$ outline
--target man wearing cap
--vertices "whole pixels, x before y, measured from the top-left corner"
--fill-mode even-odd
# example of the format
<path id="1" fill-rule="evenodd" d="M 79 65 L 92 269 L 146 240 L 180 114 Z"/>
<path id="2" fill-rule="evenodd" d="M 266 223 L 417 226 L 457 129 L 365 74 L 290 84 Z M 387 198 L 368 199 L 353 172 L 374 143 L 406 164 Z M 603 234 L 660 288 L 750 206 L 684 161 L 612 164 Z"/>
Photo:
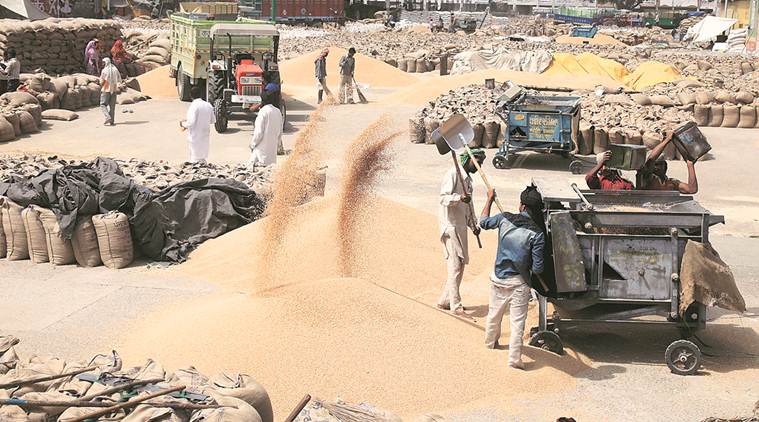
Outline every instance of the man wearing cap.
<path id="1" fill-rule="evenodd" d="M 491 217 L 490 213 L 496 194 L 492 189 L 488 191 L 488 197 L 480 218 L 480 227 L 485 230 L 498 229 L 499 240 L 493 274 L 490 275 L 491 283 L 489 306 L 485 329 L 486 346 L 492 349 L 497 347 L 501 331 L 501 324 L 504 314 L 508 308 L 510 319 L 509 356 L 508 365 L 513 368 L 524 369 L 524 365 L 521 359 L 521 351 L 531 289 L 529 283 L 531 273 L 538 274 L 543 273 L 544 261 L 543 255 L 545 244 L 542 198 L 535 186 L 528 186 L 520 195 L 519 214 L 504 212 Z"/>
<path id="2" fill-rule="evenodd" d="M 350 47 L 347 55 L 342 57 L 339 61 L 341 81 L 340 79 L 339 96 L 340 96 L 339 100 L 341 104 L 347 103 L 352 104 L 354 103 L 353 96 L 353 84 L 355 69 L 355 59 L 354 57 L 356 52 L 355 48 Z"/>
<path id="3" fill-rule="evenodd" d="M 637 173 L 637 190 L 653 190 L 678 191 L 684 194 L 694 194 L 698 192 L 698 183 L 695 171 L 695 165 L 693 161 L 686 161 L 688 172 L 688 182 L 684 183 L 676 179 L 667 177 L 667 172 L 668 166 L 666 160 L 660 159 L 660 155 L 673 139 L 673 133 L 668 130 L 663 141 L 653 148 L 643 167 Z"/>
<path id="4" fill-rule="evenodd" d="M 327 86 L 326 79 L 327 75 L 326 62 L 327 57 L 329 53 L 329 48 L 324 48 L 321 53 L 319 57 L 315 61 L 315 78 L 317 79 L 318 91 L 318 103 L 321 103 L 323 99 L 323 94 L 325 90 L 328 96 L 331 96 L 331 92 L 329 90 Z"/>
<path id="5" fill-rule="evenodd" d="M 476 223 L 471 201 L 473 190 L 471 175 L 477 172 L 477 168 L 472 161 L 472 157 L 467 153 L 462 153 L 460 157 L 461 167 L 457 163 L 446 173 L 443 179 L 440 194 L 439 222 L 440 230 L 440 239 L 444 248 L 444 254 L 447 264 L 447 279 L 437 304 L 438 308 L 449 310 L 459 316 L 467 317 L 462 304 L 459 290 L 463 275 L 465 266 L 468 262 L 468 236 L 467 227 L 471 228 L 475 235 L 479 234 L 480 230 Z M 472 156 L 481 164 L 485 159 L 485 152 L 481 149 L 472 149 Z"/>

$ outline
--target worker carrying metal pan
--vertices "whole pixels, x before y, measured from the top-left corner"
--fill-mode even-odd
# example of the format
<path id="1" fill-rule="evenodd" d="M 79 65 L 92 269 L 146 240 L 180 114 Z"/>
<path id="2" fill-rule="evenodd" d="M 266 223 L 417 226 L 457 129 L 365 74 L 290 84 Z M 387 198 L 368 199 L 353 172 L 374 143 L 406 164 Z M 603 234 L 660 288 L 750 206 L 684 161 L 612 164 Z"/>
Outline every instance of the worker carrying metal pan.
<path id="1" fill-rule="evenodd" d="M 694 194 L 698 192 L 698 183 L 695 171 L 695 160 L 685 159 L 688 171 L 688 183 L 667 176 L 668 165 L 666 160 L 662 159 L 661 155 L 666 147 L 674 140 L 674 132 L 667 131 L 664 140 L 652 149 L 642 166 L 637 169 L 637 190 L 649 190 L 678 191 L 684 194 Z M 623 178 L 619 170 L 607 164 L 612 158 L 613 151 L 605 151 L 596 156 L 596 165 L 584 176 L 589 189 L 612 190 L 631 190 L 635 189 L 631 181 Z M 617 149 L 630 146 L 613 146 Z"/>
<path id="2" fill-rule="evenodd" d="M 543 219 L 543 198 L 534 185 L 526 188 L 520 195 L 519 213 L 515 214 L 503 212 L 491 217 L 491 208 L 496 196 L 495 190 L 489 188 L 487 201 L 482 211 L 480 222 L 480 227 L 485 230 L 499 229 L 499 240 L 493 272 L 490 277 L 491 283 L 489 306 L 485 329 L 486 345 L 490 349 L 498 347 L 498 340 L 501 333 L 501 324 L 504 314 L 508 309 L 510 321 L 509 355 L 508 366 L 517 369 L 525 369 L 521 356 L 521 352 L 531 290 L 529 282 L 532 274 L 540 274 L 544 270 L 545 227 Z"/>

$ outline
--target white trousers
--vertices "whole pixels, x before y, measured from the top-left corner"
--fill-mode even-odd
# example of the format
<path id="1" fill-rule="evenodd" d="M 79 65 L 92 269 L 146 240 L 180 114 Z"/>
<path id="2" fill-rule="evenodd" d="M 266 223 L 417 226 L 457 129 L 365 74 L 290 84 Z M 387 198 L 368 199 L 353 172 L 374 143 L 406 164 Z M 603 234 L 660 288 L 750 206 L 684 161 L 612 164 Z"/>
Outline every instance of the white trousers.
<path id="1" fill-rule="evenodd" d="M 442 307 L 449 307 L 452 312 L 462 306 L 460 292 L 460 285 L 462 281 L 465 266 L 462 258 L 455 253 L 449 252 L 457 250 L 453 246 L 447 243 L 456 241 L 447 235 L 444 240 L 446 250 L 448 251 L 446 260 L 447 264 L 447 270 L 448 276 L 443 288 L 443 291 L 437 304 Z"/>
<path id="2" fill-rule="evenodd" d="M 494 348 L 501 334 L 501 325 L 504 314 L 508 309 L 510 320 L 509 356 L 509 364 L 513 364 L 521 361 L 521 351 L 531 289 L 520 274 L 500 281 L 491 274 L 491 280 L 497 280 L 498 284 L 492 281 L 489 302 L 489 308 L 485 326 L 486 344 L 487 348 Z"/>

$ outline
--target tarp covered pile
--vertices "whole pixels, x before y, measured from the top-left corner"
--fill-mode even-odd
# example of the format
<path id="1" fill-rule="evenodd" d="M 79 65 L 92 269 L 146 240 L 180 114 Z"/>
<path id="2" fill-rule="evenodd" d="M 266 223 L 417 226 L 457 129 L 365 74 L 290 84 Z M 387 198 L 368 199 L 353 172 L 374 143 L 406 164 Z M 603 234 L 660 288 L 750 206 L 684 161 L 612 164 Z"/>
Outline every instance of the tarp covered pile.
<path id="1" fill-rule="evenodd" d="M 152 421 L 190 421 L 273 422 L 272 405 L 267 391 L 249 375 L 234 373 L 222 373 L 210 378 L 191 367 L 168 372 L 158 363 L 150 359 L 140 366 L 122 369 L 122 361 L 115 351 L 108 355 L 97 355 L 88 361 L 72 362 L 53 357 L 21 356 L 14 349 L 19 340 L 12 336 L 0 336 L 0 400 L 17 399 L 13 404 L 0 405 L 0 421 L 50 421 L 67 422 L 90 416 L 87 420 L 100 420 L 129 422 Z M 91 415 L 113 405 L 120 405 L 121 409 L 107 411 L 99 418 Z M 45 376 L 47 381 L 33 382 Z M 147 395 L 156 395 L 148 399 Z"/>
<path id="2" fill-rule="evenodd" d="M 521 71 L 537 73 L 541 73 L 548 68 L 552 61 L 552 54 L 544 50 L 522 51 L 514 52 L 502 47 L 492 50 L 483 49 L 474 51 L 467 51 L 457 54 L 454 58 L 454 63 L 451 73 L 458 74 L 487 69 L 491 69 Z"/>
<path id="3" fill-rule="evenodd" d="M 152 259 L 165 261 L 182 262 L 198 244 L 258 219 L 266 208 L 264 199 L 242 183 L 234 180 L 211 178 L 175 184 L 157 192 L 137 183 L 125 176 L 115 161 L 105 158 L 98 158 L 91 162 L 46 170 L 33 177 L 13 176 L 0 183 L 0 196 L 4 196 L 21 206 L 36 205 L 53 211 L 58 219 L 61 235 L 65 240 L 71 237 L 78 218 L 113 211 L 119 211 L 129 216 L 133 241 L 142 253 Z"/>

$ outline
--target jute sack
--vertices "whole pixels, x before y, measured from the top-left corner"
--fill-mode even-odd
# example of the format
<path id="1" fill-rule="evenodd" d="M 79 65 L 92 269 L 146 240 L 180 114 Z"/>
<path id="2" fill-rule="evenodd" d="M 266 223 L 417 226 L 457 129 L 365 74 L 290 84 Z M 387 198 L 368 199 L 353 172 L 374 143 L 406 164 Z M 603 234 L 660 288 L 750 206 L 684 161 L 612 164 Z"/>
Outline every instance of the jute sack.
<path id="1" fill-rule="evenodd" d="M 19 136 L 23 133 L 21 129 L 20 122 L 19 113 L 11 111 L 12 112 L 3 113 L 3 115 L 8 122 L 13 126 L 15 136 Z"/>
<path id="2" fill-rule="evenodd" d="M 736 102 L 735 95 L 732 93 L 726 90 L 718 90 L 715 95 L 715 101 L 716 101 L 720 103 L 734 103 Z"/>
<path id="3" fill-rule="evenodd" d="M 741 70 L 741 74 L 745 75 L 754 71 L 753 66 L 748 62 L 742 62 L 740 65 Z"/>
<path id="4" fill-rule="evenodd" d="M 583 122 L 579 126 L 580 137 L 579 144 L 579 155 L 589 155 L 593 153 L 593 126 L 587 123 Z"/>
<path id="5" fill-rule="evenodd" d="M 222 373 L 215 376 L 210 379 L 210 388 L 222 395 L 228 397 L 233 397 L 242 400 L 253 407 L 257 411 L 261 418 L 262 422 L 273 422 L 273 413 L 271 400 L 267 392 L 263 386 L 254 380 L 251 376 L 243 374 L 232 374 Z"/>
<path id="6" fill-rule="evenodd" d="M 696 100 L 698 104 L 705 105 L 709 104 L 713 102 L 714 102 L 714 95 L 712 92 L 708 91 L 702 91 L 696 94 Z"/>
<path id="7" fill-rule="evenodd" d="M 22 210 L 22 217 L 28 245 L 30 257 L 33 263 L 37 264 L 42 263 L 49 262 L 48 251 L 46 241 L 44 228 L 38 211 L 31 207 L 28 207 Z"/>
<path id="8" fill-rule="evenodd" d="M 43 225 L 46 241 L 49 260 L 53 265 L 68 265 L 74 263 L 75 261 L 71 240 L 63 238 L 57 218 L 53 211 L 40 207 L 32 206 L 38 213 Z"/>
<path id="9" fill-rule="evenodd" d="M 34 133 L 38 132 L 38 128 L 33 116 L 29 112 L 25 111 L 18 112 L 18 114 L 21 132 L 24 134 Z"/>
<path id="10" fill-rule="evenodd" d="M 118 212 L 109 212 L 111 213 L 95 215 L 91 218 L 95 228 L 98 240 L 98 244 L 103 264 L 108 268 L 117 269 L 125 267 L 133 261 L 133 247 L 128 219 L 125 214 Z"/>
<path id="11" fill-rule="evenodd" d="M 741 105 L 740 108 L 740 119 L 738 125 L 739 128 L 751 128 L 755 127 L 756 123 L 756 107 L 752 105 Z"/>
<path id="12" fill-rule="evenodd" d="M 678 95 L 679 100 L 682 105 L 686 105 L 695 104 L 696 102 L 696 94 L 692 92 L 688 91 L 681 91 Z"/>
<path id="13" fill-rule="evenodd" d="M 661 135 L 656 132 L 651 131 L 647 131 L 643 133 L 642 138 L 643 145 L 644 145 L 650 150 L 657 146 L 661 142 L 662 138 Z"/>
<path id="14" fill-rule="evenodd" d="M 4 236 L 6 240 L 6 255 L 8 260 L 21 260 L 29 258 L 29 252 L 23 220 L 21 213 L 23 208 L 16 204 L 8 198 L 3 198 L 1 206 L 2 208 L 2 227 L 4 232 Z"/>
<path id="15" fill-rule="evenodd" d="M 422 119 L 416 118 L 410 118 L 409 121 L 409 138 L 412 143 L 425 143 L 425 130 L 423 118 Z"/>
<path id="16" fill-rule="evenodd" d="M 498 122 L 493 121 L 489 121 L 484 124 L 483 147 L 488 148 L 496 148 L 497 146 L 498 137 L 500 130 L 500 126 Z"/>
<path id="17" fill-rule="evenodd" d="M 481 148 L 483 145 L 482 141 L 484 132 L 484 126 L 482 123 L 478 123 L 473 126 L 474 137 L 469 144 L 469 148 Z"/>
<path id="18" fill-rule="evenodd" d="M 76 262 L 83 267 L 94 267 L 102 265 L 97 236 L 92 220 L 92 216 L 85 216 L 79 218 L 75 226 L 71 240 L 73 252 Z"/>
<path id="19" fill-rule="evenodd" d="M 608 146 L 609 144 L 608 135 L 605 129 L 599 128 L 594 128 L 594 137 L 593 153 L 598 154 L 606 151 L 610 148 Z"/>
<path id="20" fill-rule="evenodd" d="M 754 100 L 754 96 L 751 92 L 745 91 L 739 91 L 735 96 L 737 103 L 742 104 L 751 104 Z"/>
<path id="21" fill-rule="evenodd" d="M 694 120 L 698 126 L 708 126 L 710 118 L 710 112 L 711 106 L 705 105 L 696 104 L 694 107 Z"/>
<path id="22" fill-rule="evenodd" d="M 648 96 L 644 94 L 632 94 L 631 97 L 636 104 L 643 106 L 651 105 L 652 103 L 651 98 Z"/>
<path id="23" fill-rule="evenodd" d="M 216 393 L 210 389 L 203 392 L 209 395 L 220 405 L 226 407 L 214 409 L 207 409 L 196 411 L 190 419 L 190 422 L 262 422 L 262 418 L 254 408 L 244 401 L 233 397 L 229 397 Z"/>
<path id="24" fill-rule="evenodd" d="M 42 112 L 42 118 L 47 120 L 71 121 L 78 118 L 78 114 L 74 112 L 69 110 L 59 109 L 49 109 Z"/>
<path id="25" fill-rule="evenodd" d="M 401 59 L 397 61 L 397 65 L 398 69 L 404 72 L 407 72 L 408 67 L 407 66 L 407 62 L 405 59 Z"/>
<path id="26" fill-rule="evenodd" d="M 723 106 L 720 104 L 716 105 L 711 105 L 709 115 L 710 116 L 709 121 L 709 125 L 707 126 L 716 127 L 721 126 L 723 119 L 724 112 L 723 111 Z"/>
<path id="27" fill-rule="evenodd" d="M 623 129 L 617 128 L 613 128 L 608 131 L 609 144 L 624 144 L 625 142 L 625 137 Z"/>
<path id="28" fill-rule="evenodd" d="M 643 144 L 642 140 L 642 136 L 639 130 L 629 129 L 628 129 L 625 134 L 625 142 L 626 144 L 635 145 L 641 145 Z"/>
<path id="29" fill-rule="evenodd" d="M 674 106 L 674 102 L 668 96 L 664 95 L 655 95 L 650 97 L 650 103 L 654 105 L 664 106 L 665 107 L 669 107 Z"/>
<path id="30" fill-rule="evenodd" d="M 435 118 L 428 117 L 424 119 L 425 125 L 425 144 L 434 144 L 434 140 L 432 139 L 432 135 L 433 131 L 437 129 L 440 125 L 440 121 Z"/>
<path id="31" fill-rule="evenodd" d="M 412 58 L 408 58 L 406 59 L 407 67 L 407 72 L 410 73 L 416 73 L 416 59 Z"/>
<path id="32" fill-rule="evenodd" d="M 733 128 L 737 126 L 740 120 L 740 116 L 739 107 L 735 105 L 729 104 L 725 104 L 723 108 L 723 113 L 724 113 L 722 122 L 721 127 L 729 127 Z"/>
<path id="33" fill-rule="evenodd" d="M 4 116 L 0 116 L 0 142 L 4 142 L 12 140 L 16 138 L 14 127 Z"/>

